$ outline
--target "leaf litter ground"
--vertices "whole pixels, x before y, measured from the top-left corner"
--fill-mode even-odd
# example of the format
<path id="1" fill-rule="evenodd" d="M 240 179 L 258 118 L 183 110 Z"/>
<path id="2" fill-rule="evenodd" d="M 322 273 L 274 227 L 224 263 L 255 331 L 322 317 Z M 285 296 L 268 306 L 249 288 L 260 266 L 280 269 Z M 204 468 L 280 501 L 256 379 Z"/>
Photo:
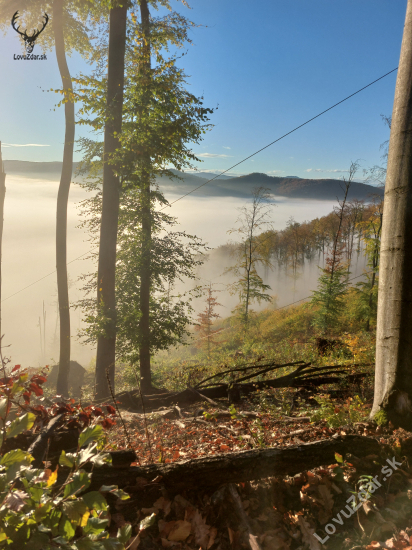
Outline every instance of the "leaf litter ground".
<path id="1" fill-rule="evenodd" d="M 213 409 L 194 417 L 195 410 L 181 411 L 177 409 L 156 415 L 147 415 L 147 433 L 142 415 L 124 411 L 122 415 L 130 438 L 141 465 L 159 462 L 166 463 L 263 447 L 285 447 L 347 434 L 362 435 L 377 438 L 402 465 L 385 483 L 382 479 L 380 457 L 347 457 L 347 462 L 333 464 L 301 473 L 293 477 L 276 477 L 254 482 L 241 483 L 235 486 L 241 505 L 240 510 L 227 486 L 211 494 L 206 491 L 189 492 L 178 495 L 157 494 L 151 503 L 142 506 L 136 501 L 131 514 L 132 501 L 116 504 L 118 511 L 112 518 L 116 528 L 127 520 L 133 523 L 138 536 L 134 543 L 135 548 L 162 548 L 218 550 L 250 548 L 268 550 L 320 550 L 324 548 L 337 549 L 370 550 L 379 548 L 412 549 L 412 468 L 401 457 L 403 448 L 412 447 L 412 435 L 402 430 L 384 429 L 368 422 L 361 422 L 338 428 L 330 428 L 323 422 L 311 423 L 306 419 L 293 418 L 287 421 L 265 414 L 252 414 L 247 409 L 251 407 L 246 401 L 235 416 Z M 360 475 L 380 476 L 381 485 L 352 516 L 346 508 L 348 498 L 358 492 Z M 108 432 L 108 449 L 123 449 L 128 445 L 119 423 L 116 429 Z M 327 524 L 332 524 L 337 530 L 325 541 Z M 338 514 L 345 509 L 347 517 Z M 323 546 L 315 534 L 324 542 Z"/>

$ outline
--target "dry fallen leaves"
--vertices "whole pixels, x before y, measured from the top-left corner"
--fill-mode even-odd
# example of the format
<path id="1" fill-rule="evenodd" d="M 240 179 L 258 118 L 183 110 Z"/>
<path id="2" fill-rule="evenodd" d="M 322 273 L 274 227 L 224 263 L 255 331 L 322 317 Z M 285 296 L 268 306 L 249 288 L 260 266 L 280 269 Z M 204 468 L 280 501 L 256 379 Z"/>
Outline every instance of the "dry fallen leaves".
<path id="1" fill-rule="evenodd" d="M 296 516 L 297 522 L 301 531 L 302 535 L 302 540 L 305 545 L 309 546 L 310 550 L 322 550 L 319 541 L 312 535 L 315 533 L 315 529 L 311 527 L 309 523 L 306 521 L 302 515 Z"/>
<path id="2" fill-rule="evenodd" d="M 178 520 L 174 522 L 171 522 L 173 525 L 168 535 L 167 540 L 177 542 L 186 540 L 190 534 L 191 530 L 191 523 L 187 521 L 183 520 Z"/>

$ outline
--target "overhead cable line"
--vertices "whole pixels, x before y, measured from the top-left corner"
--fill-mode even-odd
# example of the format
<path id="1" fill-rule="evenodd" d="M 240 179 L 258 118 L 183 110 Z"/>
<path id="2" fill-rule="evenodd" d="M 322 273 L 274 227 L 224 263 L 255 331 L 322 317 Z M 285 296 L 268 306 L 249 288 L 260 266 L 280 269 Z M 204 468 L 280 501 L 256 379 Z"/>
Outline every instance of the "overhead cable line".
<path id="1" fill-rule="evenodd" d="M 389 75 L 398 69 L 397 67 L 390 71 L 353 93 L 313 117 L 275 140 L 245 158 L 207 181 L 178 198 L 159 210 L 159 212 L 171 206 L 182 199 L 196 191 L 207 184 L 213 181 L 222 175 L 236 167 L 284 138 L 294 132 L 316 119 L 367 88 Z M 51 275 L 57 272 L 53 271 L 23 288 L 11 295 L 1 300 L 1 303 L 16 295 Z M 81 258 L 92 251 L 89 251 L 70 261 L 67 265 Z"/>
<path id="2" fill-rule="evenodd" d="M 398 66 L 396 68 L 383 75 L 375 80 L 326 109 L 283 135 L 240 161 L 207 181 L 178 198 L 159 210 L 160 211 L 172 206 L 172 205 L 189 195 L 233 169 L 279 141 L 326 113 L 349 99 L 392 73 L 398 69 Z"/>
<path id="3" fill-rule="evenodd" d="M 33 282 L 21 289 L 3 299 L 2 299 L 0 303 L 2 303 L 10 298 L 23 291 L 53 274 L 56 273 L 56 270 L 53 271 Z M 68 265 L 78 260 L 87 254 L 88 254 L 92 251 L 88 251 L 75 258 L 66 264 Z"/>

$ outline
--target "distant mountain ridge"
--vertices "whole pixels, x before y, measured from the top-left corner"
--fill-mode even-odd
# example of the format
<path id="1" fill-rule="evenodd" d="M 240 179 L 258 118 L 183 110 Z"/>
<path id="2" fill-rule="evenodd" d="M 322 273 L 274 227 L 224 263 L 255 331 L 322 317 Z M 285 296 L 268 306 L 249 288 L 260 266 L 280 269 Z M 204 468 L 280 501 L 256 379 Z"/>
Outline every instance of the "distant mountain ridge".
<path id="1" fill-rule="evenodd" d="M 234 177 L 223 175 L 208 183 L 216 174 L 203 172 L 193 173 L 171 170 L 177 176 L 172 179 L 160 175 L 157 180 L 162 191 L 168 194 L 185 194 L 194 188 L 201 186 L 195 193 L 199 197 L 223 197 L 250 198 L 252 191 L 254 187 L 266 187 L 273 195 L 297 199 L 333 200 L 344 198 L 343 181 L 334 179 L 305 179 L 294 176 L 270 176 L 264 173 L 253 173 L 242 176 Z M 62 162 L 37 162 L 6 160 L 4 164 L 6 174 L 23 176 L 23 177 L 58 181 L 60 177 Z M 370 200 L 372 195 L 383 196 L 385 190 L 359 182 L 352 182 L 348 197 L 349 199 Z M 74 163 L 75 171 L 79 163 Z"/>
<path id="2" fill-rule="evenodd" d="M 188 174 L 208 180 L 212 178 L 217 176 L 216 180 L 217 179 L 226 180 L 231 179 L 236 176 L 226 174 L 220 175 L 219 172 L 204 172 L 200 171 L 198 172 L 185 172 L 185 174 Z"/>
<path id="3" fill-rule="evenodd" d="M 293 198 L 302 198 L 322 200 L 334 200 L 343 198 L 344 194 L 344 183 L 342 180 L 330 179 L 308 179 L 284 177 L 269 176 L 263 173 L 254 173 L 229 180 L 231 184 L 239 188 L 244 186 L 251 187 L 256 185 L 266 187 L 275 195 Z M 383 196 L 384 190 L 375 186 L 353 181 L 348 194 L 348 199 L 367 200 L 373 195 Z"/>
<path id="4" fill-rule="evenodd" d="M 253 188 L 258 187 L 265 187 L 275 196 L 279 196 L 298 199 L 334 200 L 344 198 L 344 185 L 342 180 L 330 179 L 306 179 L 290 176 L 280 177 L 272 176 L 262 173 L 253 173 L 220 181 L 214 180 L 206 184 L 207 180 L 193 175 L 175 171 L 183 180 L 175 179 L 171 180 L 164 177 L 158 178 L 159 185 L 164 192 L 187 193 L 190 185 L 194 188 L 205 185 L 196 191 L 196 195 L 205 197 L 224 196 L 230 196 L 238 198 L 250 198 Z M 358 182 L 352 182 L 348 195 L 349 201 L 354 199 L 368 201 L 374 195 L 384 196 L 384 189 Z"/>

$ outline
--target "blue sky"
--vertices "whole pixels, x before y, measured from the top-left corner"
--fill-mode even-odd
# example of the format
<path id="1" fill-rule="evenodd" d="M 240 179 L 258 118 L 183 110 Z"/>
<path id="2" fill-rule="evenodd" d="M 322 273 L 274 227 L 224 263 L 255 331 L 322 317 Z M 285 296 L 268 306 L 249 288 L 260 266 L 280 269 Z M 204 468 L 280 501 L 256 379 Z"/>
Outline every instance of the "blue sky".
<path id="1" fill-rule="evenodd" d="M 199 170 L 223 171 L 240 160 L 398 65 L 406 6 L 406 0 L 263 0 L 256 2 L 241 0 L 191 0 L 191 11 L 176 1 L 171 4 L 201 26 L 192 31 L 193 44 L 180 62 L 189 76 L 188 83 L 193 93 L 204 96 L 206 106 L 218 108 L 210 119 L 214 126 L 202 143 L 192 148 L 203 160 Z M 359 159 L 364 168 L 380 163 L 380 146 L 390 135 L 379 115 L 391 115 L 396 78 L 396 72 L 235 169 L 233 173 L 265 172 L 274 175 L 296 175 L 302 177 L 340 177 L 353 160 Z M 21 53 L 17 35 L 11 28 L 6 36 L 0 36 L 0 100 L 1 112 L 0 141 L 14 146 L 3 148 L 3 158 L 37 161 L 56 161 L 62 158 L 64 131 L 63 109 L 52 110 L 59 97 L 46 89 L 59 87 L 60 82 L 54 52 L 49 53 L 47 61 L 16 61 L 12 55 Z M 78 54 L 68 60 L 73 75 L 86 68 Z M 85 134 L 85 129 L 77 128 L 77 136 Z M 27 144 L 46 145 L 18 147 Z M 74 160 L 81 160 L 78 152 Z"/>

